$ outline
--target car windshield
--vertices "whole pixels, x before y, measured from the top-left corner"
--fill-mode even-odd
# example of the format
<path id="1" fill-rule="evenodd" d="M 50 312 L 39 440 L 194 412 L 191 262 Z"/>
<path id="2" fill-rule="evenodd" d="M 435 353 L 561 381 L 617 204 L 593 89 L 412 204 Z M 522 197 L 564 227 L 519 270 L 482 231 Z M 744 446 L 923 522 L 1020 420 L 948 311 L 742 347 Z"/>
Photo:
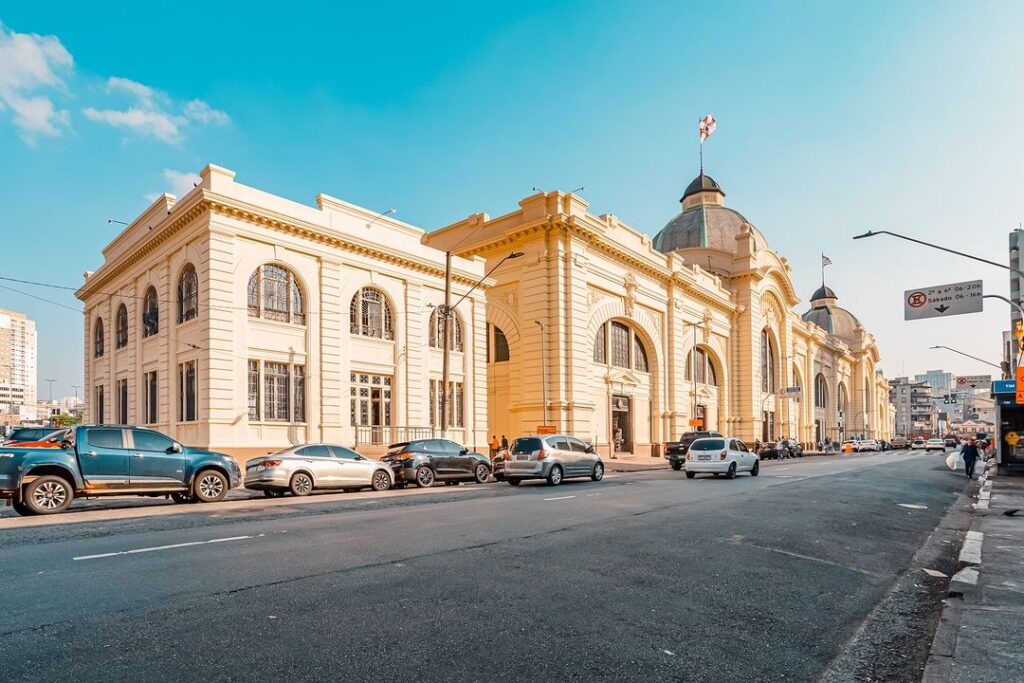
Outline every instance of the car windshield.
<path id="1" fill-rule="evenodd" d="M 515 454 L 528 454 L 540 450 L 542 448 L 540 439 L 535 437 L 516 438 L 511 447 L 511 452 Z"/>
<path id="2" fill-rule="evenodd" d="M 691 446 L 691 450 L 721 450 L 725 448 L 725 443 L 723 439 L 702 439 L 694 442 Z"/>

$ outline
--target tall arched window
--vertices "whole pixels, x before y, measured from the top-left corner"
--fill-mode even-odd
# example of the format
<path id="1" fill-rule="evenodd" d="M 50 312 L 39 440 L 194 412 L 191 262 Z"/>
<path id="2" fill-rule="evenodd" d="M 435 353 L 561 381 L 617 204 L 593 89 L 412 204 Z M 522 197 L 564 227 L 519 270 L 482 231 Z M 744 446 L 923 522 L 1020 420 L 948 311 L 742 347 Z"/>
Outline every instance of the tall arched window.
<path id="1" fill-rule="evenodd" d="M 493 333 L 493 362 L 504 362 L 510 360 L 510 352 L 507 339 L 503 330 L 495 325 L 492 325 Z"/>
<path id="2" fill-rule="evenodd" d="M 718 386 L 717 374 L 709 355 L 704 349 L 698 347 L 696 350 L 696 360 L 694 361 L 694 353 L 692 350 L 688 353 L 685 374 L 687 380 L 692 382 L 695 374 L 697 383 Z"/>
<path id="3" fill-rule="evenodd" d="M 305 324 L 304 298 L 296 277 L 289 269 L 273 264 L 265 264 L 256 269 L 250 277 L 247 289 L 247 306 L 249 316 L 298 324 Z"/>
<path id="4" fill-rule="evenodd" d="M 613 321 L 602 325 L 599 329 L 595 338 L 594 349 L 594 362 L 605 364 L 609 364 L 614 367 L 633 369 L 644 372 L 649 372 L 649 364 L 646 349 L 633 330 L 623 323 Z"/>
<path id="5" fill-rule="evenodd" d="M 144 296 L 142 319 L 143 338 L 157 334 L 159 330 L 159 303 L 157 299 L 157 293 L 155 288 L 151 286 L 147 290 Z"/>
<path id="6" fill-rule="evenodd" d="M 97 318 L 94 330 L 94 357 L 98 358 L 104 356 L 104 330 L 102 318 Z"/>
<path id="7" fill-rule="evenodd" d="M 761 375 L 762 391 L 766 393 L 774 393 L 777 387 L 776 378 L 775 350 L 772 343 L 771 338 L 766 328 L 761 334 Z"/>
<path id="8" fill-rule="evenodd" d="M 128 317 L 126 305 L 122 303 L 119 307 L 116 315 L 115 334 L 115 347 L 118 349 L 124 348 L 128 342 Z"/>
<path id="9" fill-rule="evenodd" d="M 823 409 L 827 407 L 827 385 L 823 374 L 819 373 L 815 378 L 814 391 L 815 407 Z"/>
<path id="10" fill-rule="evenodd" d="M 198 280 L 195 268 L 192 264 L 186 264 L 179 278 L 177 291 L 178 303 L 178 322 L 181 323 L 196 318 L 198 314 Z"/>
<path id="11" fill-rule="evenodd" d="M 390 340 L 394 339 L 391 310 L 385 297 L 379 290 L 367 287 L 358 290 L 351 301 L 350 310 L 350 330 L 351 334 Z"/>
<path id="12" fill-rule="evenodd" d="M 450 326 L 449 337 L 449 350 L 463 352 L 462 322 L 457 312 L 452 311 L 449 321 Z M 429 322 L 429 345 L 433 348 L 443 348 L 444 327 L 439 322 L 438 310 L 435 308 L 430 317 Z"/>

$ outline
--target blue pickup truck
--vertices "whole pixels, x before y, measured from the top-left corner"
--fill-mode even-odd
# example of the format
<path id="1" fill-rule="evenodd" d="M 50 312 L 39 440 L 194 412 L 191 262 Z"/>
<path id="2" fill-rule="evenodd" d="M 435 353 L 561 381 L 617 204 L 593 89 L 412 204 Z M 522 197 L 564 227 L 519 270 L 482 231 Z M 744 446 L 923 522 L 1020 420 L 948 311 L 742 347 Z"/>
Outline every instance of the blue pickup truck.
<path id="1" fill-rule="evenodd" d="M 226 455 L 184 446 L 157 431 L 136 427 L 116 425 L 89 425 L 76 428 L 73 439 L 62 443 L 62 448 L 16 448 L 0 447 L 0 500 L 5 500 L 21 515 L 52 514 L 64 511 L 75 497 L 93 497 L 119 495 L 171 496 L 177 503 L 222 501 L 229 489 L 240 485 L 241 472 L 234 460 Z"/>

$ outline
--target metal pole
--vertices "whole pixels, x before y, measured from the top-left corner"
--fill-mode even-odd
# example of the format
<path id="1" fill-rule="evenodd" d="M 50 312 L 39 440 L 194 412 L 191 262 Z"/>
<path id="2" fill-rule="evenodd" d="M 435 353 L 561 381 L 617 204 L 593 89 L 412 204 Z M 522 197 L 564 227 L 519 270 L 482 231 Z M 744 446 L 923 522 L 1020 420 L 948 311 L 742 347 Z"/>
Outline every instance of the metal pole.
<path id="1" fill-rule="evenodd" d="M 544 338 L 548 336 L 545 332 L 544 325 L 541 321 L 533 321 L 541 327 L 541 386 L 544 392 L 544 426 L 548 427 L 548 355 L 547 346 L 544 342 Z"/>
<path id="2" fill-rule="evenodd" d="M 1024 278 L 1024 272 L 1003 264 L 955 250 L 920 240 L 889 231 L 883 230 L 881 231 L 870 231 L 853 237 L 854 240 L 885 234 L 950 253 L 998 267 L 1016 273 Z"/>
<path id="3" fill-rule="evenodd" d="M 987 365 L 1001 369 L 1001 366 L 982 359 L 977 357 L 944 345 L 937 345 L 928 348 L 933 349 L 940 349 L 938 348 L 946 349 L 977 361 Z"/>
<path id="4" fill-rule="evenodd" d="M 442 339 L 443 359 L 440 398 L 441 438 L 447 437 L 449 418 L 448 391 L 450 372 L 450 351 L 449 346 L 452 311 L 450 307 L 451 289 L 451 263 L 452 255 L 450 251 L 445 253 L 445 282 L 444 305 L 438 315 L 438 323 L 443 325 Z"/>
<path id="5" fill-rule="evenodd" d="M 696 422 L 697 392 L 696 367 L 697 357 L 697 322 L 692 322 L 693 334 L 693 340 L 691 354 L 691 366 L 692 392 L 693 396 L 691 412 L 691 422 Z M 696 431 L 696 424 L 690 424 L 694 431 Z"/>

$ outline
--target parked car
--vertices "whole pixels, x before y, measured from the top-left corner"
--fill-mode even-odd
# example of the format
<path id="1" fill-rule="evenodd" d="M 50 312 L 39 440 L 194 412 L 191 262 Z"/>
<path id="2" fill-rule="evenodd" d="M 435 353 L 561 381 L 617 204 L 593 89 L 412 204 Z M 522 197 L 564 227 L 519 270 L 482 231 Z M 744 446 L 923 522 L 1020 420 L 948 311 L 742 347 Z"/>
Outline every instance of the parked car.
<path id="1" fill-rule="evenodd" d="M 797 457 L 803 454 L 802 447 L 794 441 L 786 439 L 776 441 L 770 441 L 762 444 L 758 453 L 759 459 L 779 459 Z"/>
<path id="2" fill-rule="evenodd" d="M 7 446 L 21 448 L 61 448 L 73 435 L 73 430 L 68 428 L 51 430 L 42 438 L 30 438 L 27 434 L 25 439 L 12 440 L 4 444 Z"/>
<path id="3" fill-rule="evenodd" d="M 905 437 L 900 436 L 896 436 L 891 439 L 890 443 L 890 447 L 894 450 L 899 450 L 908 448 L 910 444 L 909 440 Z"/>
<path id="4" fill-rule="evenodd" d="M 911 450 L 926 450 L 926 443 L 924 439 L 916 438 L 918 439 L 913 439 L 910 446 Z"/>
<path id="5" fill-rule="evenodd" d="M 933 439 L 928 439 L 925 446 L 925 450 L 928 451 L 936 450 L 944 452 L 946 448 L 945 440 L 938 438 L 931 438 Z"/>
<path id="6" fill-rule="evenodd" d="M 420 487 L 429 487 L 439 480 L 454 486 L 463 481 L 487 482 L 490 478 L 491 464 L 489 457 L 476 452 L 448 439 L 432 438 L 392 444 L 381 462 L 391 468 L 395 486 L 400 488 L 409 483 L 413 483 Z"/>
<path id="7" fill-rule="evenodd" d="M 0 499 L 11 500 L 15 511 L 22 515 L 59 513 L 65 510 L 76 496 L 145 495 L 171 495 L 176 502 L 214 502 L 223 500 L 229 489 L 240 484 L 241 472 L 232 457 L 207 450 L 187 447 L 156 431 L 141 428 L 113 425 L 91 425 L 76 427 L 73 447 L 52 449 L 0 447 Z"/>
<path id="8" fill-rule="evenodd" d="M 44 439 L 58 430 L 52 427 L 20 427 L 12 430 L 0 443 L 3 446 L 11 445 L 18 443 L 38 442 Z"/>
<path id="9" fill-rule="evenodd" d="M 845 452 L 855 452 L 859 451 L 859 441 L 855 440 L 844 440 L 841 445 L 840 451 Z"/>
<path id="10" fill-rule="evenodd" d="M 683 433 L 678 442 L 667 442 L 665 458 L 668 459 L 673 470 L 679 471 L 683 468 L 687 451 L 691 443 L 697 439 L 711 437 L 722 437 L 722 434 L 712 431 L 695 431 Z"/>
<path id="11" fill-rule="evenodd" d="M 496 481 L 503 481 L 504 479 L 505 462 L 509 455 L 509 450 L 506 448 L 501 448 L 496 454 L 492 460 L 492 468 L 491 472 L 493 477 Z"/>
<path id="12" fill-rule="evenodd" d="M 318 489 L 332 489 L 355 490 L 370 486 L 375 491 L 389 490 L 394 482 L 390 465 L 381 461 L 370 459 L 346 447 L 332 444 L 309 444 L 288 448 L 269 455 L 249 460 L 246 464 L 244 487 L 248 489 L 262 491 L 266 497 L 282 496 L 289 492 L 295 496 L 304 496 Z"/>
<path id="13" fill-rule="evenodd" d="M 721 438 L 704 438 L 695 440 L 689 447 L 686 459 L 686 477 L 692 479 L 699 473 L 710 473 L 717 477 L 720 473 L 731 479 L 740 471 L 749 471 L 752 476 L 759 476 L 759 458 L 739 439 L 728 437 Z"/>
<path id="14" fill-rule="evenodd" d="M 953 438 L 946 438 L 944 441 L 946 448 L 955 448 L 959 445 L 957 439 Z"/>
<path id="15" fill-rule="evenodd" d="M 525 479 L 546 479 L 549 484 L 554 486 L 560 484 L 565 478 L 588 477 L 595 481 L 603 480 L 604 468 L 602 459 L 593 446 L 575 437 L 563 433 L 549 436 L 529 436 L 516 438 L 509 447 L 509 458 L 505 463 L 504 479 L 512 486 L 517 486 Z"/>
<path id="16" fill-rule="evenodd" d="M 881 451 L 882 449 L 878 441 L 871 439 L 867 439 L 861 440 L 857 443 L 857 450 L 861 452 L 868 452 Z"/>

